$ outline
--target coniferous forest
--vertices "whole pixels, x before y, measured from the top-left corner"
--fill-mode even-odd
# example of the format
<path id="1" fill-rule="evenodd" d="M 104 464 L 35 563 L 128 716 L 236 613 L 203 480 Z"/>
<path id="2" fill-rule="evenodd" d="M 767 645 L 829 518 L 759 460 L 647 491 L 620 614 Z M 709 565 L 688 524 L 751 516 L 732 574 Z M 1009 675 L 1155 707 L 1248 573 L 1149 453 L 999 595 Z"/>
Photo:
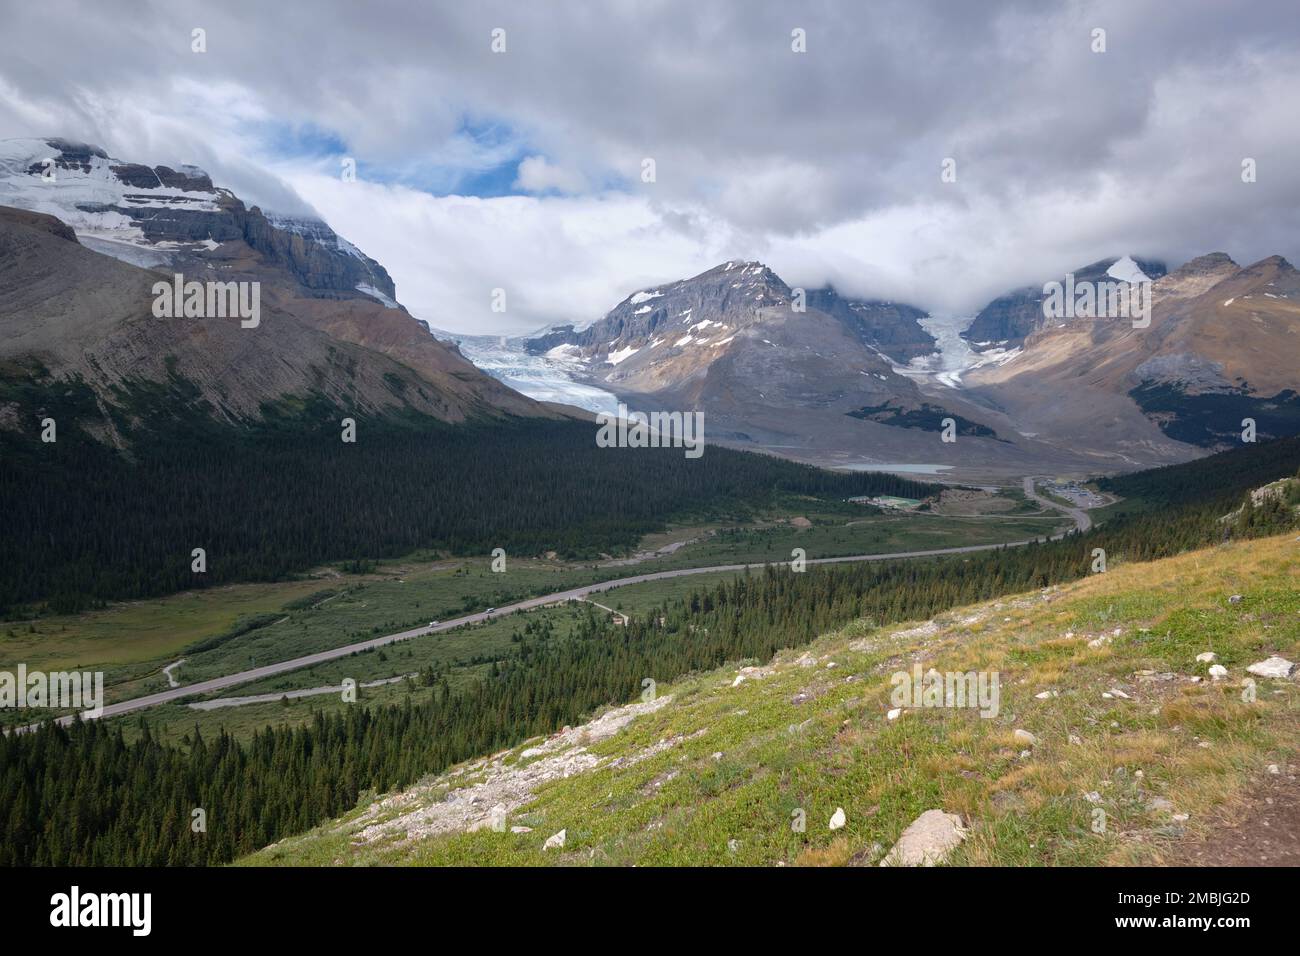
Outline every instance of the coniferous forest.
<path id="1" fill-rule="evenodd" d="M 431 701 L 318 715 L 309 726 L 263 730 L 245 745 L 224 734 L 208 740 L 195 733 L 184 746 L 164 745 L 144 732 L 129 744 L 119 728 L 94 721 L 0 739 L 0 864 L 206 864 L 224 862 L 349 810 L 364 791 L 384 792 L 463 760 L 575 722 L 595 707 L 633 700 L 648 675 L 662 683 L 692 671 L 746 658 L 761 660 L 858 617 L 884 623 L 926 617 L 951 607 L 1076 579 L 1088 573 L 1092 548 L 1104 548 L 1112 558 L 1144 562 L 1223 540 L 1277 532 L 1295 525 L 1294 487 L 1286 491 L 1282 506 L 1244 507 L 1243 497 L 1257 479 L 1252 464 L 1235 477 L 1227 458 L 1209 461 L 1219 485 L 1203 498 L 1177 490 L 1201 486 L 1190 479 L 1179 484 L 1156 506 L 1057 541 L 961 557 L 821 567 L 797 575 L 782 566 L 705 589 L 616 627 L 592 615 L 564 642 L 526 631 L 486 680 L 455 694 L 443 683 Z M 1295 444 L 1276 443 L 1249 451 L 1249 462 L 1272 458 L 1272 478 L 1295 473 Z M 191 832 L 191 811 L 201 806 L 206 811 L 207 833 Z"/>
<path id="2" fill-rule="evenodd" d="M 712 447 L 699 459 L 687 460 L 680 449 L 600 449 L 591 423 L 567 422 L 443 426 L 422 420 L 413 428 L 392 420 L 360 421 L 356 443 L 342 443 L 335 412 L 327 425 L 231 430 L 201 419 L 169 425 L 156 415 L 156 432 L 138 435 L 128 452 L 118 452 L 68 426 L 51 445 L 0 431 L 0 511 L 6 522 L 0 541 L 0 611 L 42 602 L 57 612 L 75 611 L 108 599 L 130 599 L 237 581 L 274 580 L 326 561 L 390 557 L 429 547 L 457 554 L 487 553 L 497 546 L 521 555 L 554 551 L 567 560 L 628 548 L 688 506 L 697 512 L 758 504 L 781 492 L 845 497 L 876 493 L 920 498 L 937 490 L 932 485 L 880 473 L 837 474 L 775 458 Z M 206 572 L 190 570 L 193 548 L 205 550 Z"/>

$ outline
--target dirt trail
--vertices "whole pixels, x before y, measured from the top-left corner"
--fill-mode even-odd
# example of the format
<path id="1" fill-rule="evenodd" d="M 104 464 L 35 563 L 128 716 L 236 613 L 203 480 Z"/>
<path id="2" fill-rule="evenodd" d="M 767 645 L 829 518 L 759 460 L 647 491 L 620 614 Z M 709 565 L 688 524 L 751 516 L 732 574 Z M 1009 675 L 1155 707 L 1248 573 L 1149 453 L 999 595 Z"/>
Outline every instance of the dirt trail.
<path id="1" fill-rule="evenodd" d="M 1213 867 L 1218 866 L 1300 866 L 1300 780 L 1293 769 L 1275 774 L 1266 774 L 1241 802 L 1219 812 L 1210 823 L 1210 832 L 1204 838 L 1179 844 L 1162 856 L 1162 862 L 1172 865 Z"/>
<path id="2" fill-rule="evenodd" d="M 175 677 L 173 673 L 174 669 L 185 663 L 186 658 L 182 658 L 163 668 L 163 673 L 166 677 L 171 688 L 176 688 L 181 686 L 179 682 Z"/>

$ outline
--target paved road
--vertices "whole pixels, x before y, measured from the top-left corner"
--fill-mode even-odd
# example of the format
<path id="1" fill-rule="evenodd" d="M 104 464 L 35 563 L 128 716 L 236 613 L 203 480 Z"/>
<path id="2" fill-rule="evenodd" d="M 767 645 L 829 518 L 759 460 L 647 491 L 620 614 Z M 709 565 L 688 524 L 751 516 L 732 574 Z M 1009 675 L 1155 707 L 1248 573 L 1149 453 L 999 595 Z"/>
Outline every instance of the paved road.
<path id="1" fill-rule="evenodd" d="M 586 600 L 589 595 L 635 584 L 701 574 L 763 569 L 766 562 L 679 569 L 645 573 L 588 585 L 529 599 L 488 611 L 474 613 L 440 623 L 375 638 L 187 685 L 105 706 L 99 716 L 112 717 L 193 696 L 226 689 L 402 641 L 568 600 Z M 866 562 L 970 553 L 1026 545 L 1039 538 L 1016 541 L 937 549 L 848 556 L 806 560 L 808 565 Z M 1063 506 L 1040 496 L 1033 490 L 1033 479 L 1026 477 L 1024 485 L 1026 494 L 1046 507 L 1067 513 L 1073 518 L 1079 530 L 1086 530 L 1092 523 L 1084 511 Z M 73 718 L 69 716 L 58 719 L 61 724 L 70 724 Z M 1048 540 L 1062 537 L 1068 532 L 1060 532 Z"/>
<path id="2" fill-rule="evenodd" d="M 1043 477 L 1041 476 L 1023 478 L 1023 487 L 1026 495 L 1043 506 L 1063 512 L 1069 515 L 1075 522 L 1077 528 L 1081 533 L 1089 530 L 1092 524 L 1091 518 L 1083 509 L 1062 505 L 1038 494 L 1035 487 L 1035 482 Z"/>

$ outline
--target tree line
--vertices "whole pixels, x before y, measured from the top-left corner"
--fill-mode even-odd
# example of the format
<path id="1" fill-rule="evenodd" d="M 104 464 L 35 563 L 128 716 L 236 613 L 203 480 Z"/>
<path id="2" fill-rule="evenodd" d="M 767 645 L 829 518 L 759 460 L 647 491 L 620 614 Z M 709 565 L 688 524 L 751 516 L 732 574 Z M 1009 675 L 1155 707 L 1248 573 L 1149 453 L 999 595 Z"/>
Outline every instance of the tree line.
<path id="1" fill-rule="evenodd" d="M 143 435 L 124 453 L 66 427 L 51 445 L 0 430 L 0 611 L 46 606 L 58 612 L 76 611 L 112 599 L 134 599 L 236 581 L 276 580 L 324 562 L 373 560 L 431 547 L 458 555 L 487 553 L 496 547 L 527 556 L 554 550 L 565 559 L 584 559 L 629 548 L 674 515 L 752 508 L 785 493 L 842 497 L 881 494 L 922 498 L 939 490 L 933 485 L 879 473 L 834 473 L 767 456 L 710 447 L 700 459 L 687 460 L 679 449 L 597 448 L 592 425 L 575 422 L 521 422 L 454 426 L 361 421 L 356 444 L 343 443 L 336 426 L 218 429 L 199 423 Z M 193 571 L 194 548 L 203 548 L 206 570 Z"/>

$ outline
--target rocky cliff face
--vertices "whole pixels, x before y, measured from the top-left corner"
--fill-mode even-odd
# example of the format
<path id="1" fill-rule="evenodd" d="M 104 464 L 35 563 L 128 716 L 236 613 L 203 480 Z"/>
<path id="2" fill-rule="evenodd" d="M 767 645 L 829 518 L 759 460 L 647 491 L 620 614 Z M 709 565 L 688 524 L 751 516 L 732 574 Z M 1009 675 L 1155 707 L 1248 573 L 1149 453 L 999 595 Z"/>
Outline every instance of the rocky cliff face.
<path id="1" fill-rule="evenodd" d="M 883 353 L 900 365 L 904 365 L 914 358 L 930 354 L 936 350 L 936 339 L 918 322 L 928 314 L 921 309 L 905 304 L 876 300 L 858 300 L 841 296 L 833 287 L 808 291 L 807 304 L 837 318 L 858 335 L 863 343 Z"/>
<path id="2" fill-rule="evenodd" d="M 10 140 L 0 143 L 0 204 L 47 213 L 67 222 L 77 233 L 94 239 L 98 250 L 137 264 L 146 253 L 150 264 L 186 265 L 187 261 L 223 243 L 242 242 L 293 277 L 308 295 L 347 299 L 376 293 L 395 299 L 394 283 L 382 266 L 337 235 L 328 225 L 318 219 L 269 216 L 256 206 L 248 207 L 232 191 L 214 186 L 209 174 L 195 167 L 155 167 L 113 159 L 100 147 L 57 139 L 43 140 Z"/>

